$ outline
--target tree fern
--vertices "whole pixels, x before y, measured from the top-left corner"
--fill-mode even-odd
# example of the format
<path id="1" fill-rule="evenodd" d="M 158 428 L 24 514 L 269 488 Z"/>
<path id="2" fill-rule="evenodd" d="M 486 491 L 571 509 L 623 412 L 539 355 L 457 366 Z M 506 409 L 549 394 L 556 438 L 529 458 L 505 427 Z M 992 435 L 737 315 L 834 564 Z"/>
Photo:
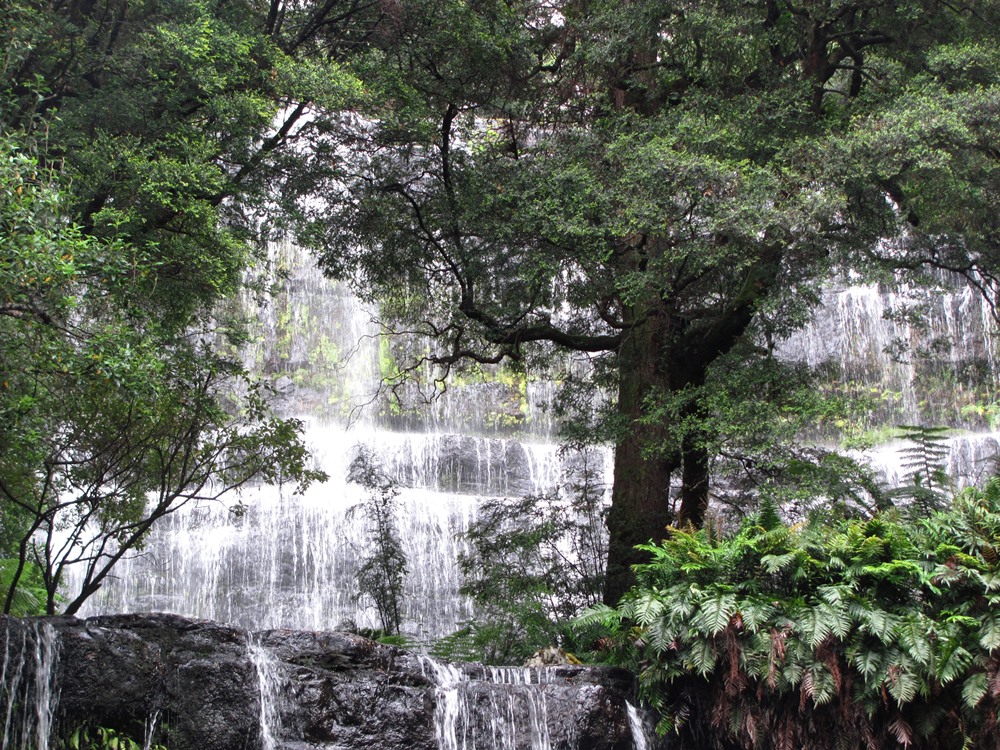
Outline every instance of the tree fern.
<path id="1" fill-rule="evenodd" d="M 904 425 L 899 427 L 903 439 L 910 444 L 901 451 L 901 463 L 904 473 L 906 484 L 889 492 L 889 496 L 909 499 L 918 511 L 922 512 L 943 507 L 946 503 L 951 491 L 951 483 L 946 471 L 946 462 L 949 450 L 946 443 L 948 428 Z"/>

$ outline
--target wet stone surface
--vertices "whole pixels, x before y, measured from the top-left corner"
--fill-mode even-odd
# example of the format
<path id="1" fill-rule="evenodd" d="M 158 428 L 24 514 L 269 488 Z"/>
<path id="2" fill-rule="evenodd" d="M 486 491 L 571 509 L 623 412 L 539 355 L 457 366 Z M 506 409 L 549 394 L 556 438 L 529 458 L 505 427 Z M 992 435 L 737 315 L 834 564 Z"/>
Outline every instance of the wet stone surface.
<path id="1" fill-rule="evenodd" d="M 84 723 L 121 730 L 138 741 L 151 740 L 173 750 L 298 750 L 303 748 L 406 750 L 501 748 L 512 750 L 629 750 L 634 746 L 626 708 L 634 685 L 627 671 L 600 667 L 486 668 L 479 665 L 443 664 L 417 654 L 346 633 L 275 630 L 253 633 L 229 626 L 170 615 L 150 614 L 38 620 L 0 619 L 8 647 L 4 663 L 3 713 L 27 711 L 20 726 L 29 727 L 38 713 L 30 695 L 49 701 L 54 736 Z M 41 631 L 41 622 L 55 645 L 55 658 L 44 664 L 28 656 Z M 54 690 L 25 693 L 23 685 L 43 684 L 47 679 Z M 16 698 L 9 688 L 16 678 L 22 697 Z"/>

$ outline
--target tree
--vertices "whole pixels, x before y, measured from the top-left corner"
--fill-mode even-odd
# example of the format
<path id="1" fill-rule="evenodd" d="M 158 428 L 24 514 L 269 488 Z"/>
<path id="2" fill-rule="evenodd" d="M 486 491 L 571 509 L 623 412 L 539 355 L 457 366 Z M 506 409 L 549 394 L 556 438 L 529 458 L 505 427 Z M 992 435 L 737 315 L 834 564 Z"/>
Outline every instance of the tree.
<path id="1" fill-rule="evenodd" d="M 464 629 L 445 638 L 437 647 L 443 652 L 465 646 L 463 658 L 497 664 L 522 663 L 536 652 L 555 644 L 567 649 L 575 649 L 572 621 L 586 607 L 600 602 L 607 545 L 602 532 L 604 489 L 591 462 L 594 456 L 583 450 L 569 457 L 579 469 L 565 474 L 561 487 L 546 495 L 484 500 L 477 511 L 477 517 L 466 534 L 470 549 L 459 559 L 464 581 L 461 591 L 475 603 L 474 620 Z"/>
<path id="2" fill-rule="evenodd" d="M 322 476 L 310 469 L 298 422 L 269 416 L 257 388 L 241 366 L 218 355 L 192 331 L 177 330 L 140 312 L 129 300 L 129 274 L 141 278 L 147 271 L 128 244 L 89 237 L 62 218 L 63 196 L 53 175 L 6 137 L 0 154 L 0 223 L 4 238 L 4 256 L 0 271 L 0 356 L 4 378 L 0 388 L 0 500 L 4 566 L 3 612 L 13 612 L 26 591 L 43 590 L 45 611 L 72 614 L 100 587 L 120 558 L 140 548 L 152 524 L 193 500 L 214 500 L 252 481 L 294 481 L 303 485 Z M 79 591 L 65 591 L 65 572 L 70 565 L 83 568 Z"/>
<path id="3" fill-rule="evenodd" d="M 947 266 L 991 292 L 996 256 L 996 121 L 996 4 L 837 2 L 696 3 L 478 2 L 408 4 L 393 30 L 355 69 L 378 92 L 364 121 L 329 125 L 342 144 L 321 201 L 299 205 L 303 238 L 321 248 L 323 266 L 331 276 L 353 280 L 371 299 L 390 300 L 383 313 L 396 330 L 418 331 L 431 341 L 424 359 L 447 371 L 464 363 L 528 362 L 542 346 L 590 355 L 615 395 L 615 414 L 606 427 L 615 444 L 615 481 L 610 517 L 607 601 L 616 601 L 629 585 L 636 544 L 662 538 L 669 523 L 702 525 L 708 505 L 713 461 L 739 424 L 727 426 L 713 415 L 711 397 L 721 382 L 770 357 L 774 342 L 805 321 L 823 283 L 839 269 L 866 272 Z M 671 484 L 678 485 L 679 503 L 673 512 Z"/>
<path id="4" fill-rule="evenodd" d="M 382 16 L 377 6 L 363 3 L 288 4 L 284 3 L 117 0 L 15 0 L 0 7 L 0 249 L 0 360 L 3 364 L 0 397 L 0 534 L 4 611 L 23 610 L 26 594 L 42 594 L 44 609 L 52 613 L 63 601 L 71 614 L 102 584 L 119 558 L 140 548 L 150 526 L 193 499 L 217 499 L 250 481 L 317 480 L 301 444 L 299 423 L 270 416 L 262 390 L 236 360 L 220 355 L 241 344 L 241 322 L 221 315 L 220 304 L 244 290 L 274 222 L 268 197 L 275 174 L 290 175 L 305 158 L 290 148 L 314 98 L 334 108 L 357 94 L 355 82 L 335 61 L 363 41 Z M 60 592 L 69 564 L 85 569 L 81 591 Z"/>
<path id="5" fill-rule="evenodd" d="M 349 466 L 348 481 L 361 485 L 368 493 L 367 499 L 350 509 L 350 515 L 360 512 L 365 518 L 368 552 L 360 561 L 360 566 L 356 574 L 359 596 L 368 596 L 376 606 L 383 633 L 387 635 L 398 635 L 402 621 L 401 612 L 403 585 L 407 571 L 407 562 L 400 538 L 395 517 L 399 490 L 397 482 L 385 473 L 370 449 L 361 446 Z"/>

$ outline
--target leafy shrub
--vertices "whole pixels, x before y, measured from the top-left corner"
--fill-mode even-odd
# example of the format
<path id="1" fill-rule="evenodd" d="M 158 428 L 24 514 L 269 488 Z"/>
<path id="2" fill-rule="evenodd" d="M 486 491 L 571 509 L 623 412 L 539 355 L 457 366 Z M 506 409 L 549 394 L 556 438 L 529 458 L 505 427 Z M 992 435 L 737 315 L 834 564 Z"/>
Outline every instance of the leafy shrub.
<path id="1" fill-rule="evenodd" d="M 360 446 L 349 467 L 348 480 L 358 484 L 367 490 L 367 498 L 350 509 L 349 516 L 361 512 L 366 524 L 366 550 L 356 575 L 359 597 L 367 597 L 375 604 L 384 635 L 398 635 L 402 619 L 402 606 L 404 582 L 407 572 L 407 561 L 397 527 L 396 516 L 399 490 L 398 483 L 384 471 L 373 452 L 368 447 Z"/>
<path id="2" fill-rule="evenodd" d="M 1000 747 L 997 711 L 1000 706 L 1000 480 L 994 478 L 983 491 L 971 487 L 957 497 L 952 507 L 916 524 L 904 525 L 896 515 L 787 527 L 769 507 L 750 519 L 730 538 L 713 538 L 709 532 L 675 530 L 663 544 L 645 546 L 653 561 L 637 567 L 638 584 L 615 609 L 599 605 L 580 618 L 583 624 L 601 623 L 610 630 L 609 645 L 616 660 L 638 671 L 643 698 L 660 712 L 659 732 L 677 732 L 692 746 L 702 748 L 846 749 Z"/>
<path id="3" fill-rule="evenodd" d="M 495 664 L 521 663 L 538 650 L 555 644 L 576 651 L 572 621 L 587 606 L 600 602 L 607 552 L 604 528 L 604 490 L 593 467 L 586 463 L 577 474 L 567 478 L 561 491 L 518 498 L 486 499 L 480 506 L 477 519 L 466 534 L 471 550 L 459 560 L 464 579 L 462 590 L 475 604 L 475 617 L 467 626 L 437 643 L 432 652 L 443 657 L 473 659 Z"/>

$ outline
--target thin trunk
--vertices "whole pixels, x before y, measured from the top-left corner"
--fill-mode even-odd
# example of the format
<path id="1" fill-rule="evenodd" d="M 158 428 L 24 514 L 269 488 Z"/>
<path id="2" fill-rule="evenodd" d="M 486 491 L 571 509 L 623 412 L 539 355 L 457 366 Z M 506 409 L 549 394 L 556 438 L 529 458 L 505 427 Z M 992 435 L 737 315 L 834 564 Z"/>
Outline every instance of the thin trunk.
<path id="1" fill-rule="evenodd" d="M 710 480 L 710 458 L 707 450 L 700 445 L 696 435 L 690 435 L 685 438 L 682 450 L 683 457 L 681 499 L 677 517 L 678 526 L 703 527 L 708 508 Z"/>

